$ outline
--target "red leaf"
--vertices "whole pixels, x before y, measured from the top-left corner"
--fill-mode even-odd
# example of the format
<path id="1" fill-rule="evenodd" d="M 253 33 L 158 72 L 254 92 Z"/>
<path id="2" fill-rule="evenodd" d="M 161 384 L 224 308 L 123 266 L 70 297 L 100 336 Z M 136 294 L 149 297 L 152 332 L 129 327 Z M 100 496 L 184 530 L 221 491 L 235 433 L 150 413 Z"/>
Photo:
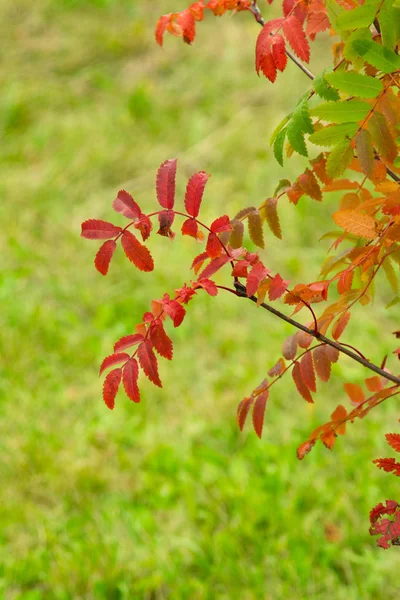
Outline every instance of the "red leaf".
<path id="1" fill-rule="evenodd" d="M 372 461 L 372 462 L 378 466 L 378 467 L 386 472 L 394 472 L 392 473 L 400 477 L 400 463 L 398 462 L 393 458 L 379 458 Z"/>
<path id="2" fill-rule="evenodd" d="M 195 37 L 195 18 L 193 14 L 187 9 L 177 14 L 176 23 L 181 27 L 182 31 L 183 40 L 188 44 L 192 43 Z"/>
<path id="3" fill-rule="evenodd" d="M 279 274 L 276 274 L 272 280 L 271 285 L 268 292 L 269 298 L 272 301 L 277 299 L 281 297 L 285 292 L 289 282 L 288 280 L 283 280 Z"/>
<path id="4" fill-rule="evenodd" d="M 155 37 L 157 42 L 161 47 L 163 44 L 163 37 L 165 33 L 167 27 L 170 20 L 171 14 L 165 14 L 167 15 L 162 15 L 159 19 L 156 26 L 155 33 Z"/>
<path id="5" fill-rule="evenodd" d="M 303 379 L 301 371 L 300 363 L 296 362 L 294 365 L 292 372 L 292 376 L 295 383 L 297 389 L 300 394 L 307 402 L 312 403 L 314 402 L 310 392 Z"/>
<path id="6" fill-rule="evenodd" d="M 325 382 L 329 381 L 330 376 L 331 372 L 331 362 L 328 357 L 326 351 L 326 346 L 320 346 L 315 348 L 313 352 L 313 356 L 315 369 L 318 376 L 321 380 Z"/>
<path id="7" fill-rule="evenodd" d="M 215 233 L 211 232 L 210 232 L 208 236 L 206 248 L 206 251 L 207 255 L 211 258 L 216 258 L 222 253 L 223 249 L 222 245 L 218 237 Z"/>
<path id="8" fill-rule="evenodd" d="M 275 35 L 271 36 L 270 40 L 272 51 L 272 56 L 277 69 L 283 72 L 287 64 L 287 56 L 285 50 L 285 43 L 284 38 L 279 33 Z"/>
<path id="9" fill-rule="evenodd" d="M 110 367 L 125 361 L 129 360 L 130 356 L 126 353 L 117 353 L 107 357 L 103 360 L 101 365 L 100 368 L 99 375 L 101 375 L 104 371 L 105 370 Z"/>
<path id="10" fill-rule="evenodd" d="M 286 367 L 285 362 L 283 358 L 280 358 L 277 362 L 268 372 L 269 377 L 274 377 L 282 374 Z"/>
<path id="11" fill-rule="evenodd" d="M 177 163 L 177 159 L 172 159 L 164 162 L 160 167 L 157 174 L 156 183 L 156 187 L 157 199 L 162 207 L 168 209 L 172 209 L 174 205 L 175 193 L 175 182 Z"/>
<path id="12" fill-rule="evenodd" d="M 267 388 L 266 390 L 257 397 L 254 404 L 253 409 L 252 417 L 254 429 L 258 437 L 261 438 L 262 434 L 264 419 L 265 409 L 268 398 L 269 392 Z"/>
<path id="13" fill-rule="evenodd" d="M 115 343 L 114 348 L 114 352 L 120 352 L 125 349 L 132 346 L 137 344 L 143 340 L 143 335 L 139 334 L 130 334 L 132 335 L 128 335 L 121 338 Z"/>
<path id="14" fill-rule="evenodd" d="M 142 236 L 143 241 L 146 241 L 150 235 L 151 230 L 152 228 L 152 224 L 148 216 L 144 214 L 141 214 L 139 219 L 134 225 L 134 227 L 140 231 Z"/>
<path id="15" fill-rule="evenodd" d="M 168 237 L 172 240 L 176 235 L 172 232 L 171 227 L 175 217 L 175 213 L 173 211 L 167 210 L 165 211 L 161 211 L 158 216 L 160 226 L 157 233 L 162 236 Z"/>
<path id="16" fill-rule="evenodd" d="M 166 333 L 162 323 L 160 320 L 155 321 L 150 330 L 150 338 L 153 346 L 159 355 L 171 361 L 173 357 L 173 345 L 171 340 Z"/>
<path id="17" fill-rule="evenodd" d="M 139 362 L 145 374 L 149 379 L 152 382 L 158 387 L 162 387 L 158 372 L 158 364 L 157 359 L 153 351 L 151 341 L 147 339 L 139 345 L 138 350 L 138 356 Z"/>
<path id="18" fill-rule="evenodd" d="M 198 241 L 202 241 L 204 239 L 204 235 L 199 229 L 198 224 L 194 218 L 190 218 L 192 219 L 187 219 L 183 224 L 181 229 L 182 235 L 186 235 L 190 236 L 194 238 Z"/>
<path id="19" fill-rule="evenodd" d="M 113 203 L 113 207 L 115 211 L 122 214 L 129 219 L 135 220 L 140 218 L 141 214 L 141 210 L 137 203 L 135 202 L 130 194 L 124 190 L 120 190 L 116 198 Z"/>
<path id="20" fill-rule="evenodd" d="M 251 398 L 246 398 L 240 402 L 239 406 L 238 406 L 236 418 L 240 429 L 242 431 L 249 411 L 253 403 L 254 399 L 253 397 L 249 397 Z"/>
<path id="21" fill-rule="evenodd" d="M 123 233 L 121 240 L 121 244 L 128 259 L 141 271 L 149 272 L 154 269 L 154 263 L 148 248 L 140 243 L 134 235 L 130 231 L 126 230 Z"/>
<path id="22" fill-rule="evenodd" d="M 118 368 L 110 372 L 106 377 L 103 386 L 103 399 L 105 403 L 110 410 L 114 409 L 115 404 L 115 400 L 121 380 L 122 374 L 122 369 Z"/>
<path id="23" fill-rule="evenodd" d="M 365 395 L 361 387 L 357 384 L 349 383 L 345 383 L 344 388 L 346 392 L 353 404 L 358 404 L 364 401 L 365 399 Z"/>
<path id="24" fill-rule="evenodd" d="M 290 14 L 284 21 L 282 26 L 284 34 L 293 50 L 298 57 L 308 63 L 310 58 L 310 48 L 303 29 L 302 24 L 296 16 Z"/>
<path id="25" fill-rule="evenodd" d="M 137 384 L 138 376 L 138 366 L 137 361 L 132 357 L 126 364 L 123 370 L 123 383 L 125 391 L 129 399 L 137 403 L 141 402 L 140 401 L 140 394 L 139 389 Z"/>
<path id="26" fill-rule="evenodd" d="M 116 248 L 116 242 L 113 240 L 108 240 L 102 245 L 96 255 L 94 263 L 96 268 L 101 274 L 105 276 L 108 272 L 111 259 Z"/>
<path id="27" fill-rule="evenodd" d="M 216 233 L 220 233 L 226 231 L 230 231 L 233 229 L 232 228 L 229 217 L 226 215 L 222 215 L 224 216 L 219 217 L 215 220 L 213 222 L 210 227 L 212 232 L 216 234 Z"/>
<path id="28" fill-rule="evenodd" d="M 211 280 L 206 278 L 202 278 L 197 282 L 199 286 L 205 290 L 210 296 L 216 296 L 218 293 L 218 289 L 214 281 Z"/>
<path id="29" fill-rule="evenodd" d="M 266 23 L 258 36 L 256 44 L 256 58 L 255 63 L 257 74 L 261 71 L 272 82 L 274 82 L 277 74 L 275 61 L 272 54 L 271 36 L 270 35 L 274 29 L 278 29 L 281 25 L 284 19 L 280 18 Z"/>
<path id="30" fill-rule="evenodd" d="M 192 288 L 187 286 L 185 282 L 182 288 L 175 290 L 176 294 L 181 298 L 183 303 L 186 304 L 191 300 L 194 295 L 196 295 L 196 291 Z"/>
<path id="31" fill-rule="evenodd" d="M 87 239 L 109 239 L 114 237 L 118 235 L 122 230 L 121 228 L 116 226 L 111 223 L 100 220 L 94 219 L 90 219 L 82 223 L 81 228 L 82 226 L 81 236 Z"/>
<path id="32" fill-rule="evenodd" d="M 206 184 L 210 175 L 203 171 L 196 173 L 189 179 L 186 190 L 185 199 L 185 204 L 186 210 L 188 214 L 194 217 L 198 216 L 201 203 L 205 187 Z"/>
<path id="33" fill-rule="evenodd" d="M 389 433 L 385 435 L 385 436 L 388 443 L 392 448 L 398 452 L 400 452 L 400 434 L 398 433 Z"/>
<path id="34" fill-rule="evenodd" d="M 201 278 L 208 278 L 215 274 L 217 271 L 230 261 L 230 257 L 225 254 L 213 259 L 203 270 L 200 274 Z"/>
<path id="35" fill-rule="evenodd" d="M 170 300 L 167 293 L 162 301 L 162 305 L 165 312 L 169 315 L 173 322 L 174 327 L 178 327 L 182 322 L 185 316 L 186 312 L 183 306 L 177 301 L 173 299 Z"/>
<path id="36" fill-rule="evenodd" d="M 311 392 L 316 392 L 316 381 L 313 362 L 312 359 L 312 352 L 307 352 L 302 358 L 300 363 L 302 379 Z"/>
<path id="37" fill-rule="evenodd" d="M 253 296 L 257 291 L 258 287 L 260 283 L 267 275 L 270 271 L 261 262 L 257 262 L 252 268 L 249 274 L 247 279 L 246 292 L 249 297 Z"/>

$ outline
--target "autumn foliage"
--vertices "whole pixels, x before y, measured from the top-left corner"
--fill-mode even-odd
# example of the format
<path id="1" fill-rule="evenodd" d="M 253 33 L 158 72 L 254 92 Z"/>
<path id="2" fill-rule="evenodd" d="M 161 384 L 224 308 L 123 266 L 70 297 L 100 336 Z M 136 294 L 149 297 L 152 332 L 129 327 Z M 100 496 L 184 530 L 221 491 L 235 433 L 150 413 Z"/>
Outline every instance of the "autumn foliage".
<path id="1" fill-rule="evenodd" d="M 113 203 L 114 210 L 129 221 L 120 226 L 93 218 L 82 223 L 82 237 L 104 241 L 96 255 L 95 268 L 105 276 L 119 242 L 128 260 L 141 271 L 151 272 L 155 265 L 147 243 L 152 233 L 173 239 L 178 231 L 203 245 L 192 264 L 193 277 L 180 288 L 151 302 L 136 329 L 116 342 L 112 353 L 101 362 L 100 375 L 107 371 L 102 388 L 105 405 L 112 410 L 121 384 L 130 400 L 140 402 L 139 379 L 140 370 L 156 386 L 162 387 L 158 369 L 158 358 L 173 359 L 173 346 L 167 322 L 178 328 L 183 323 L 189 301 L 204 294 L 215 296 L 222 290 L 242 300 L 247 299 L 297 328 L 282 344 L 282 353 L 261 383 L 238 404 L 237 423 L 242 430 L 250 413 L 255 433 L 261 437 L 270 388 L 290 371 L 295 389 L 307 403 L 313 403 L 320 384 L 328 382 L 342 354 L 359 363 L 366 375 L 363 386 L 350 382 L 344 383 L 343 397 L 327 422 L 315 429 L 296 451 L 300 460 L 319 442 L 332 450 L 338 435 L 345 435 L 347 424 L 360 419 L 389 398 L 400 394 L 400 378 L 387 365 L 387 356 L 376 366 L 355 346 L 341 342 L 355 306 L 363 307 L 373 300 L 376 283 L 385 276 L 394 294 L 388 308 L 400 303 L 399 287 L 400 241 L 400 55 L 400 5 L 398 0 L 283 0 L 283 16 L 266 22 L 261 14 L 269 12 L 266 1 L 262 7 L 249 0 L 200 0 L 181 12 L 161 16 L 156 26 L 155 39 L 161 47 L 166 33 L 181 37 L 190 45 L 195 39 L 196 27 L 208 11 L 219 17 L 228 11 L 250 13 L 262 27 L 255 42 L 255 70 L 273 83 L 285 68 L 300 68 L 311 82 L 291 111 L 276 127 L 269 140 L 276 159 L 281 165 L 295 152 L 307 158 L 307 167 L 294 181 L 280 180 L 271 196 L 254 206 L 243 207 L 236 215 L 220 215 L 209 225 L 198 219 L 209 174 L 199 170 L 188 179 L 184 201 L 175 204 L 176 159 L 165 161 L 158 169 L 155 186 L 159 209 L 146 215 L 128 191 L 120 190 Z M 279 206 L 285 196 L 295 207 L 303 197 L 306 202 L 322 202 L 334 192 L 340 197 L 326 235 L 333 242 L 316 281 L 289 282 L 283 273 L 272 272 L 262 253 L 265 235 L 283 238 L 279 217 Z M 380 535 L 378 546 L 400 545 L 400 505 L 391 499 L 371 510 L 371 535 Z M 304 64 L 310 61 L 310 44 L 322 32 L 332 47 L 333 65 L 315 76 Z M 400 463 L 394 458 L 380 458 L 373 461 L 380 469 L 400 477 Z M 388 433 L 386 438 L 391 449 L 400 453 L 400 433 Z M 223 271 L 231 278 L 231 287 L 218 284 L 218 272 Z M 244 246 L 245 227 L 252 243 L 251 249 Z M 400 348 L 393 349 L 392 366 L 400 356 Z M 299 311 L 307 315 L 304 322 L 297 321 Z"/>

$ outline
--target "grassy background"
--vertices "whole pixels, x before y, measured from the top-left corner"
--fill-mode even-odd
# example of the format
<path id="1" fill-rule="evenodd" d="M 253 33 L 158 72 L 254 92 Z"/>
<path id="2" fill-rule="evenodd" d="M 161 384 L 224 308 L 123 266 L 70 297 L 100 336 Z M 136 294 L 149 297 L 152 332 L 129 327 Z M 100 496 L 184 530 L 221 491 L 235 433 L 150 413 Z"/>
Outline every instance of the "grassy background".
<path id="1" fill-rule="evenodd" d="M 145 211 L 153 210 L 155 169 L 166 158 L 179 156 L 178 192 L 181 199 L 187 177 L 201 168 L 211 173 L 204 202 L 204 220 L 249 204 L 257 204 L 271 194 L 279 177 L 296 174 L 302 163 L 296 159 L 284 170 L 275 164 L 268 145 L 268 134 L 309 83 L 291 66 L 274 87 L 254 75 L 253 50 L 257 27 L 248 14 L 207 19 L 199 28 L 193 48 L 168 38 L 162 51 L 154 44 L 153 27 L 159 14 L 185 6 L 185 2 L 130 0 L 1 0 L 0 11 L 2 47 L 0 113 L 1 147 L 0 180 L 2 232 L 0 246 L 3 266 L 0 282 L 1 315 L 0 520 L 0 594 L 6 599 L 249 599 L 326 598 L 353 600 L 398 597 L 398 551 L 380 552 L 368 532 L 368 511 L 376 502 L 398 495 L 395 479 L 378 471 L 370 462 L 374 457 L 387 454 L 383 433 L 394 428 L 394 401 L 351 428 L 332 453 L 320 446 L 301 464 L 295 457 L 295 448 L 343 399 L 342 381 L 361 381 L 367 374 L 344 358 L 335 369 L 336 379 L 321 388 L 315 408 L 300 400 L 289 378 L 273 389 L 261 443 L 250 430 L 240 435 L 234 417 L 238 401 L 260 381 L 279 355 L 280 345 L 291 329 L 227 296 L 191 302 L 185 324 L 174 333 L 175 361 L 161 365 L 163 391 L 142 380 L 143 403 L 134 406 L 121 393 L 113 414 L 102 404 L 98 365 L 118 337 L 130 333 L 151 299 L 180 286 L 198 246 L 191 240 L 154 239 L 150 244 L 157 266 L 153 275 L 138 273 L 118 251 L 106 281 L 91 266 L 97 246 L 79 238 L 80 222 L 90 217 L 118 220 L 110 205 L 121 186 L 132 192 Z M 283 243 L 267 235 L 266 263 L 295 282 L 314 279 L 328 244 L 316 242 L 326 229 L 335 201 L 331 198 L 321 205 L 304 198 L 297 208 L 282 204 Z M 386 313 L 377 304 L 354 316 L 345 341 L 356 341 L 374 361 L 393 349 L 392 341 L 380 333 L 394 327 L 397 307 Z M 384 284 L 378 287 L 384 302 L 392 298 Z"/>

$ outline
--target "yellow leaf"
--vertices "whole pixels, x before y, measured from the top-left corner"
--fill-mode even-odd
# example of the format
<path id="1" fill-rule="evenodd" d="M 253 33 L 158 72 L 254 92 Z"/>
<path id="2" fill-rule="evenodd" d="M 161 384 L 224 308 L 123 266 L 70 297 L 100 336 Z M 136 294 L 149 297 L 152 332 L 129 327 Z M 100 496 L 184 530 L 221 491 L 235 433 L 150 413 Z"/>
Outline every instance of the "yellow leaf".
<path id="1" fill-rule="evenodd" d="M 382 265 L 386 275 L 388 281 L 392 289 L 396 296 L 398 294 L 399 290 L 398 278 L 392 263 L 389 257 L 387 257 L 384 261 Z"/>
<path id="2" fill-rule="evenodd" d="M 377 222 L 371 216 L 362 214 L 354 210 L 341 210 L 333 214 L 333 218 L 334 222 L 348 232 L 359 237 L 369 240 L 373 240 L 377 235 L 377 229 L 376 231 Z"/>

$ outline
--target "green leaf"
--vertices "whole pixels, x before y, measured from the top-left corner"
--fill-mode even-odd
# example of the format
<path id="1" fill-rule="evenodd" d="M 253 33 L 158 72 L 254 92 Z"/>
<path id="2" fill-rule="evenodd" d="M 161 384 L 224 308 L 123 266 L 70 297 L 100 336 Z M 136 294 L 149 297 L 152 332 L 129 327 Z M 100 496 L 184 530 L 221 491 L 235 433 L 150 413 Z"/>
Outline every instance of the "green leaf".
<path id="1" fill-rule="evenodd" d="M 312 115 L 328 121 L 339 123 L 343 123 L 351 121 L 359 121 L 365 118 L 368 113 L 371 109 L 370 105 L 365 102 L 354 100 L 347 101 L 340 101 L 333 103 L 324 103 L 312 109 L 309 113 Z"/>
<path id="2" fill-rule="evenodd" d="M 307 101 L 303 100 L 296 106 L 291 119 L 287 127 L 287 136 L 290 143 L 295 151 L 304 156 L 308 156 L 308 154 L 304 138 L 304 133 L 312 133 L 314 130 L 310 116 Z"/>
<path id="3" fill-rule="evenodd" d="M 343 52 L 344 57 L 349 61 L 355 62 L 357 58 L 360 60 L 359 55 L 353 47 L 353 42 L 356 40 L 363 40 L 372 41 L 372 36 L 369 28 L 361 28 L 352 32 L 346 40 Z"/>
<path id="4" fill-rule="evenodd" d="M 343 30 L 353 30 L 362 27 L 369 27 L 373 22 L 381 4 L 381 0 L 366 0 L 364 4 L 359 6 L 352 10 L 343 12 L 337 19 L 337 28 Z"/>
<path id="5" fill-rule="evenodd" d="M 335 89 L 330 86 L 326 80 L 324 73 L 319 73 L 315 78 L 313 83 L 315 92 L 323 99 L 330 101 L 335 101 L 341 99 L 338 93 Z"/>
<path id="6" fill-rule="evenodd" d="M 389 256 L 387 257 L 382 264 L 386 277 L 395 295 L 398 295 L 399 289 L 398 275 L 397 275 Z"/>
<path id="7" fill-rule="evenodd" d="M 327 173 L 330 177 L 334 179 L 339 177 L 346 169 L 352 161 L 354 155 L 353 150 L 351 144 L 348 140 L 343 140 L 337 144 L 330 153 L 327 160 L 326 169 Z"/>
<path id="8" fill-rule="evenodd" d="M 288 188 L 291 187 L 291 182 L 287 179 L 280 179 L 278 183 L 274 192 L 274 197 L 278 196 L 279 193 Z"/>
<path id="9" fill-rule="evenodd" d="M 400 18 L 400 11 L 394 7 L 392 0 L 386 0 L 380 10 L 378 17 L 379 24 L 381 30 L 382 44 L 387 48 L 394 50 L 396 46 L 399 32 Z"/>
<path id="10" fill-rule="evenodd" d="M 355 50 L 364 60 L 384 73 L 391 73 L 400 68 L 400 56 L 388 48 L 384 47 L 377 43 L 370 40 L 356 40 L 351 44 Z"/>
<path id="11" fill-rule="evenodd" d="M 331 125 L 317 131 L 309 136 L 309 141 L 317 145 L 326 146 L 331 146 L 335 145 L 346 137 L 352 138 L 355 134 L 358 128 L 358 124 L 350 122 L 337 125 Z"/>
<path id="12" fill-rule="evenodd" d="M 327 12 L 331 26 L 335 31 L 337 28 L 337 21 L 339 17 L 343 12 L 344 14 L 344 9 L 334 0 L 326 0 L 326 6 Z"/>
<path id="13" fill-rule="evenodd" d="M 374 98 L 382 91 L 383 87 L 382 83 L 380 80 L 370 76 L 360 74 L 354 71 L 337 71 L 326 75 L 326 78 L 334 87 L 353 96 L 357 96 L 365 98 Z"/>
<path id="14" fill-rule="evenodd" d="M 271 146 L 274 144 L 276 138 L 281 131 L 287 123 L 291 117 L 293 115 L 291 114 L 287 116 L 286 116 L 277 126 L 272 133 L 269 142 Z"/>
<path id="15" fill-rule="evenodd" d="M 278 163 L 282 166 L 283 166 L 283 151 L 287 130 L 286 128 L 283 128 L 277 135 L 273 144 L 273 149 L 274 155 Z"/>

